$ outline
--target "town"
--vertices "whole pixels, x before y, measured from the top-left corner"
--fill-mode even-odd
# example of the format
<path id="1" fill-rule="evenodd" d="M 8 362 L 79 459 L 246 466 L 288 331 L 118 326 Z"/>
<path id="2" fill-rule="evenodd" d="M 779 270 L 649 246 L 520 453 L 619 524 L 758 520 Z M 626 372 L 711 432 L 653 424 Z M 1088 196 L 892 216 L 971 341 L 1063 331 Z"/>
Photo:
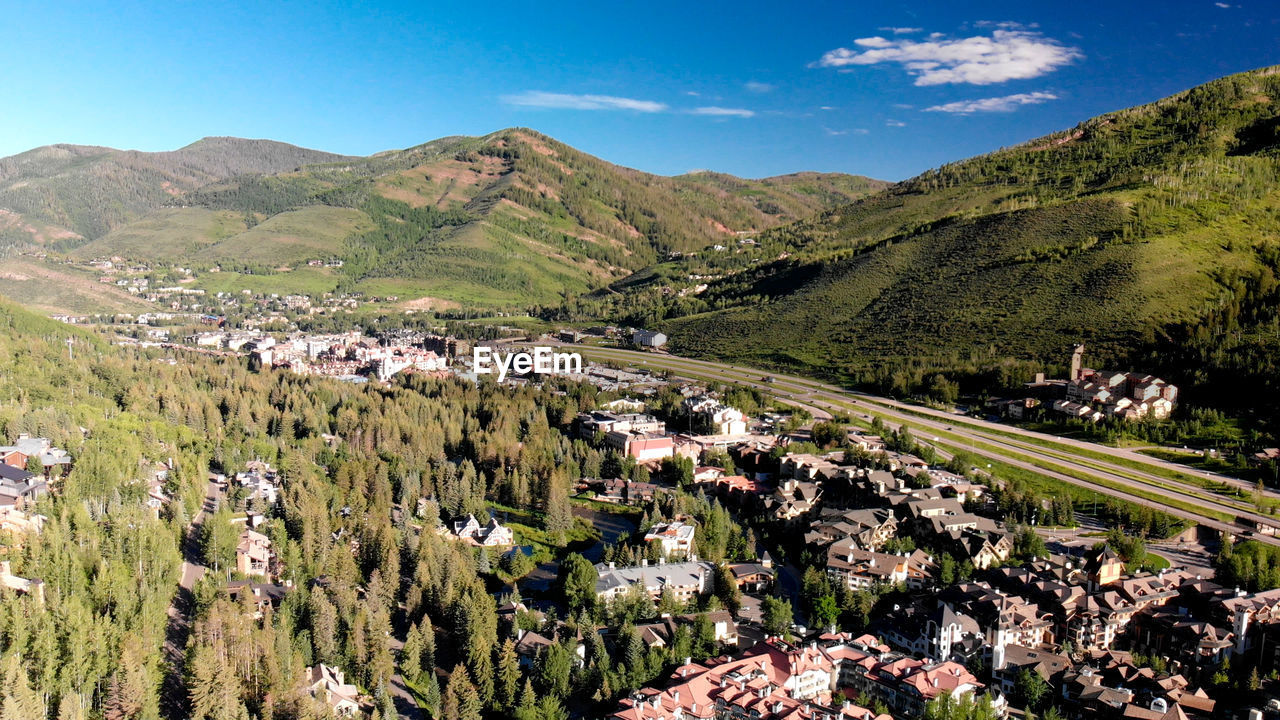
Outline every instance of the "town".
<path id="1" fill-rule="evenodd" d="M 622 7 L 557 3 L 24 3 L 1 47 L 8 92 L 0 151 L 0 720 L 1280 720 L 1280 74 L 1275 3 L 1081 4 L 775 3 Z"/>
<path id="2" fill-rule="evenodd" d="M 1246 668 L 1254 691 L 1277 672 L 1272 634 L 1280 631 L 1280 590 L 1248 591 L 1221 583 L 1220 559 L 1184 553 L 1157 563 L 1140 535 L 1089 529 L 1110 512 L 1116 528 L 1129 524 L 1121 506 L 1088 515 L 1069 498 L 1041 494 L 1019 481 L 976 467 L 879 420 L 862 429 L 844 419 L 815 420 L 799 409 L 774 406 L 759 392 L 589 364 L 578 372 L 540 378 L 530 367 L 501 383 L 509 392 L 551 382 L 593 384 L 606 400 L 567 419 L 560 432 L 596 463 L 572 481 L 568 530 L 596 538 L 588 549 L 550 537 L 527 517 L 518 487 L 495 490 L 499 502 L 455 500 L 427 493 L 397 510 L 407 531 L 451 545 L 493 578 L 500 665 L 509 647 L 518 676 L 549 684 L 546 672 L 581 676 L 597 656 L 623 658 L 627 671 L 596 702 L 619 695 L 608 716 L 619 720 L 672 718 L 913 718 L 966 709 L 967 717 L 1220 718 L 1231 667 Z M 214 505 L 206 516 L 201 561 L 229 599 L 258 624 L 268 623 L 300 589 L 298 569 L 281 548 L 291 473 L 263 460 L 248 459 L 232 472 L 210 474 Z M 481 382 L 457 339 L 404 332 L 373 340 L 355 333 L 275 339 L 271 335 L 207 332 L 188 338 L 192 345 L 246 353 L 256 371 L 388 383 L 405 371 L 425 382 Z M 31 511 L 77 463 L 48 440 L 21 435 L 0 450 L 8 504 L 3 523 L 14 547 L 37 541 L 45 518 Z M 365 672 L 332 655 L 302 673 L 305 691 L 332 716 L 370 715 L 386 703 L 356 678 Z M 427 631 L 414 624 L 395 665 L 426 684 L 427 711 L 450 713 L 440 695 L 463 692 L 456 675 L 430 666 Z M 175 502 L 171 460 L 141 468 L 142 503 L 157 518 L 169 515 Z M 43 602 L 43 580 L 15 575 L 7 561 L 0 568 L 5 586 Z M 1232 543 L 1175 523 L 1178 547 Z M 359 558 L 365 548 L 344 526 L 331 531 L 333 544 Z M 1089 387 L 1096 372 L 1073 369 L 1067 388 Z M 323 577 L 307 579 L 309 596 L 335 591 Z M 348 432 L 323 437 L 335 449 L 355 439 Z M 554 507 L 542 505 L 548 531 Z M 655 340 L 637 331 L 637 347 Z M 728 398 L 748 402 L 751 415 Z"/>

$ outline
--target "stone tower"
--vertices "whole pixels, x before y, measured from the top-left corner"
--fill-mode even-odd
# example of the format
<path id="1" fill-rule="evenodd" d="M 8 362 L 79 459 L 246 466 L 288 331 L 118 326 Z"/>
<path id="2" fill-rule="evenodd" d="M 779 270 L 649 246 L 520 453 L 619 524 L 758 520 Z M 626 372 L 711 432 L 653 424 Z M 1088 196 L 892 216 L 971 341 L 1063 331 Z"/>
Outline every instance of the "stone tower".
<path id="1" fill-rule="evenodd" d="M 1069 380 L 1076 381 L 1080 380 L 1082 373 L 1082 360 L 1085 347 L 1084 344 L 1077 344 L 1074 348 L 1072 355 Z"/>

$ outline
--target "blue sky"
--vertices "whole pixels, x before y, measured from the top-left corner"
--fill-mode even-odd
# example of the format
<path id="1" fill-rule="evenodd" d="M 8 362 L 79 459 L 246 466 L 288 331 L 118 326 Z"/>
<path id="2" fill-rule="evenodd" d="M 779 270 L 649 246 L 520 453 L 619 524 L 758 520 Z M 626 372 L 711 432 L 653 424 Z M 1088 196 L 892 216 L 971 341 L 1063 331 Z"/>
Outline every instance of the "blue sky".
<path id="1" fill-rule="evenodd" d="M 529 126 L 616 163 L 669 175 L 704 168 L 755 177 L 801 170 L 841 171 L 894 179 L 1063 128 L 1102 112 L 1150 101 L 1225 74 L 1280 62 L 1280 6 L 1256 1 L 1010 3 L 921 2 L 911 3 L 526 3 L 178 2 L 163 3 L 5 3 L 0 35 L 0 70 L 6 102 L 0 115 L 0 157 L 55 141 L 152 150 L 174 149 L 207 135 L 265 137 L 336 152 L 366 154 L 455 134 L 480 134 L 511 126 Z"/>

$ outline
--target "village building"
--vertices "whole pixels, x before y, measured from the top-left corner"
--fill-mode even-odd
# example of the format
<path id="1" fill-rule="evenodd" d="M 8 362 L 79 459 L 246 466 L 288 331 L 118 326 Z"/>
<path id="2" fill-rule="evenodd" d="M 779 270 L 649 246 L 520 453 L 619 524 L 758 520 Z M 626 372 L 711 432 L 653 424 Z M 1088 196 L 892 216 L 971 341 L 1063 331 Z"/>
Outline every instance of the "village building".
<path id="1" fill-rule="evenodd" d="M 761 555 L 758 561 L 729 563 L 727 567 L 733 576 L 740 591 L 746 593 L 756 593 L 767 592 L 773 587 L 776 577 L 772 559 L 767 551 Z"/>
<path id="2" fill-rule="evenodd" d="M 715 568 L 714 564 L 704 561 L 697 561 L 696 556 L 685 562 L 667 563 L 663 561 L 653 564 L 643 559 L 640 566 L 616 567 L 614 563 L 596 565 L 598 576 L 595 588 L 599 600 L 606 601 L 625 595 L 634 585 L 656 603 L 665 591 L 669 591 L 678 603 L 686 603 L 711 591 Z"/>
<path id="3" fill-rule="evenodd" d="M 328 707 L 332 714 L 338 717 L 353 717 L 361 713 L 361 707 L 358 688 L 354 685 L 345 683 L 344 673 L 336 667 L 323 664 L 318 664 L 306 670 L 306 690 L 316 699 Z"/>
<path id="4" fill-rule="evenodd" d="M 631 338 L 634 345 L 644 348 L 655 349 L 665 346 L 668 340 L 667 336 L 661 332 L 638 329 L 633 332 Z"/>
<path id="5" fill-rule="evenodd" d="M 271 562 L 273 557 L 271 549 L 271 542 L 268 537 L 252 530 L 246 529 L 240 534 L 236 550 L 236 569 L 241 575 L 252 576 L 269 577 L 271 573 Z"/>
<path id="6" fill-rule="evenodd" d="M 834 697 L 838 675 L 837 661 L 816 645 L 797 647 L 772 640 L 757 645 L 739 659 L 710 661 L 705 664 L 688 662 L 675 670 L 665 691 L 645 687 L 623 700 L 610 720 L 673 720 L 749 718 L 756 720 L 893 720 L 856 705 L 844 705 Z"/>
<path id="7" fill-rule="evenodd" d="M 34 437 L 26 433 L 20 433 L 12 445 L 0 446 L 0 463 L 22 470 L 29 469 L 32 458 L 36 461 L 46 478 L 54 468 L 61 468 L 64 473 L 71 463 L 71 457 L 65 450 L 55 447 L 49 439 Z"/>
<path id="8" fill-rule="evenodd" d="M 711 435 L 741 435 L 747 432 L 746 417 L 740 410 L 721 404 L 719 400 L 703 395 L 685 399 L 682 404 L 691 421 L 692 429 Z"/>
<path id="9" fill-rule="evenodd" d="M 491 517 L 487 523 L 481 525 L 473 514 L 464 519 L 455 521 L 449 531 L 451 536 L 455 539 L 462 540 L 476 546 L 487 547 L 504 547 L 513 545 L 515 540 L 513 531 L 509 528 L 501 525 L 495 518 Z"/>
<path id="10" fill-rule="evenodd" d="M 665 458 L 672 457 L 675 453 L 675 443 L 671 436 L 631 431 L 611 431 L 605 437 L 606 446 L 641 463 L 655 463 Z"/>
<path id="11" fill-rule="evenodd" d="M 937 569 L 931 558 L 922 550 L 896 555 L 860 549 L 852 538 L 846 538 L 833 543 L 828 550 L 826 572 L 833 582 L 852 591 L 862 590 L 883 585 L 903 585 L 910 589 L 920 589 L 932 585 Z"/>
<path id="12" fill-rule="evenodd" d="M 667 558 L 675 558 L 684 559 L 690 557 L 694 551 L 695 526 L 682 521 L 678 520 L 667 523 L 659 523 L 650 528 L 644 535 L 644 542 L 652 544 L 656 544 L 660 547 L 662 555 Z"/>
<path id="13" fill-rule="evenodd" d="M 14 575 L 11 570 L 11 562 L 3 559 L 0 563 L 0 585 L 10 590 L 33 597 L 42 605 L 44 601 L 44 584 L 42 580 L 33 578 L 25 578 Z"/>

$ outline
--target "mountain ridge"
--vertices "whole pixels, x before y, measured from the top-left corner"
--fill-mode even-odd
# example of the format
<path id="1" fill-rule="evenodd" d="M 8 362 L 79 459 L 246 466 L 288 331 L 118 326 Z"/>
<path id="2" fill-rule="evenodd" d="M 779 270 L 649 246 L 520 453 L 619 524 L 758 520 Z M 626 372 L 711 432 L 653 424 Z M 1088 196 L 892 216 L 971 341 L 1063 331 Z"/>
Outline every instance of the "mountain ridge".
<path id="1" fill-rule="evenodd" d="M 217 180 L 252 172 L 278 172 L 321 160 L 340 160 L 343 156 L 272 141 L 207 137 L 176 150 L 150 153 L 88 145 L 57 144 L 38 147 L 0 160 L 0 207 L 19 216 L 24 225 L 59 228 L 66 233 L 89 239 L 96 238 L 162 204 L 166 198 Z M 12 242 L 23 239 L 14 229 L 13 222 L 6 237 Z M 38 241 L 38 232 L 27 232 Z"/>
<path id="2" fill-rule="evenodd" d="M 304 157 L 288 151 L 266 161 L 276 172 L 243 172 L 216 161 L 224 144 L 236 148 L 236 156 L 248 154 L 258 145 L 271 149 L 293 147 L 234 138 L 204 138 L 168 155 L 136 155 L 108 149 L 31 151 L 62 156 L 75 153 L 112 162 L 161 162 L 172 169 L 196 165 L 205 181 L 192 180 L 159 196 L 150 187 L 143 210 L 112 224 L 100 222 L 98 234 L 61 235 L 51 246 L 78 260 L 115 256 L 140 261 L 178 262 L 200 269 L 276 276 L 283 291 L 311 293 L 344 289 L 379 295 L 428 296 L 459 304 L 512 307 L 555 303 L 570 295 L 585 294 L 673 254 L 694 252 L 797 219 L 887 186 L 881 181 L 835 173 L 796 173 L 754 181 L 721 174 L 667 177 L 619 166 L 527 128 L 510 128 L 479 136 L 452 136 L 365 157 L 318 155 L 319 162 L 297 164 Z M 342 259 L 339 271 L 298 270 L 312 262 Z M 0 179 L 0 208 L 5 207 L 4 183 Z"/>

